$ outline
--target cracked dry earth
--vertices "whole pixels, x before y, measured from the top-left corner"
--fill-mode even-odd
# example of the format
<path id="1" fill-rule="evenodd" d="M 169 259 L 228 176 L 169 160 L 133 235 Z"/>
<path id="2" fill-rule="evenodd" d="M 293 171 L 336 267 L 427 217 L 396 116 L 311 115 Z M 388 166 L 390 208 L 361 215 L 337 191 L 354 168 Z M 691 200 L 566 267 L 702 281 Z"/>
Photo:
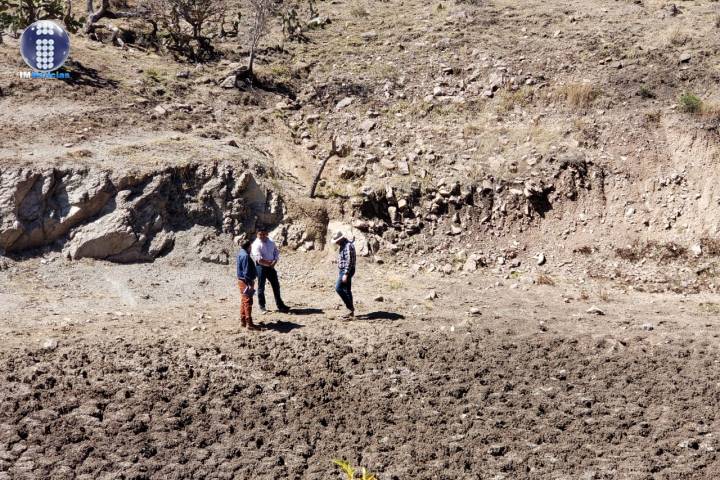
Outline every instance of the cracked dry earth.
<path id="1" fill-rule="evenodd" d="M 602 284 L 604 300 L 580 296 L 580 286 L 569 278 L 554 285 L 523 285 L 512 290 L 488 273 L 452 279 L 435 274 L 389 276 L 382 266 L 363 264 L 356 285 L 362 316 L 354 322 L 340 322 L 332 285 L 333 268 L 317 254 L 293 254 L 281 268 L 286 299 L 296 312 L 257 317 L 267 328 L 255 335 L 238 330 L 232 272 L 218 265 L 174 265 L 166 259 L 147 265 L 109 265 L 104 263 L 27 260 L 4 272 L 0 290 L 5 320 L 0 329 L 0 478 L 107 479 L 341 478 L 330 462 L 339 457 L 370 468 L 381 479 L 545 478 L 550 479 L 711 479 L 720 476 L 718 453 L 720 378 L 716 316 L 707 305 L 717 305 L 718 296 L 627 293 L 617 286 Z M 598 305 L 606 315 L 587 314 L 591 304 Z M 439 295 L 435 301 L 424 300 L 431 287 Z M 77 281 L 58 282 L 60 272 Z M 372 301 L 380 288 L 385 301 Z"/>

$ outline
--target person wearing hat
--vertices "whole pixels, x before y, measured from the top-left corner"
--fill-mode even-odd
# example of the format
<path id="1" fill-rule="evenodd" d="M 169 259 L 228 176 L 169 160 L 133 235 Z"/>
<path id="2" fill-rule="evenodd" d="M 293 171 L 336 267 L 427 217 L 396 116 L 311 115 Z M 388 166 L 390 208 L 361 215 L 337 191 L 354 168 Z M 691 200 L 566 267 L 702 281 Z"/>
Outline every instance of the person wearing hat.
<path id="1" fill-rule="evenodd" d="M 236 262 L 237 281 L 241 296 L 241 306 L 240 311 L 241 315 L 241 325 L 251 330 L 259 329 L 253 324 L 252 315 L 252 309 L 254 290 L 254 282 L 257 276 L 256 267 L 254 262 L 250 255 L 251 241 L 248 240 L 242 243 L 240 252 L 238 254 Z"/>
<path id="2" fill-rule="evenodd" d="M 354 307 L 352 291 L 352 279 L 355 273 L 356 257 L 354 243 L 347 239 L 341 231 L 337 231 L 332 238 L 332 242 L 338 246 L 338 261 L 339 275 L 336 284 L 336 291 L 343 301 L 349 312 L 343 317 L 350 319 L 354 317 Z"/>
<path id="3" fill-rule="evenodd" d="M 281 297 L 279 279 L 275 267 L 279 259 L 279 251 L 275 243 L 269 238 L 267 227 L 261 225 L 257 230 L 257 238 L 253 243 L 251 249 L 251 254 L 257 265 L 258 281 L 258 286 L 257 290 L 260 309 L 261 313 L 267 313 L 266 306 L 265 289 L 266 281 L 269 281 L 272 289 L 277 309 L 281 312 L 286 313 L 290 310 L 284 303 Z"/>

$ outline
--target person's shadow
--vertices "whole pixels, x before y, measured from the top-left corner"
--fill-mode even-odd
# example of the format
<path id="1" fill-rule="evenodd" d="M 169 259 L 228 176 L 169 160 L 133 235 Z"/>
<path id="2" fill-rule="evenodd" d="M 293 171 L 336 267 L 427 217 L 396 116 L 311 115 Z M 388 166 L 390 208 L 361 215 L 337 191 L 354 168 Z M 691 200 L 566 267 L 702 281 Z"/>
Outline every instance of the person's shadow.
<path id="1" fill-rule="evenodd" d="M 376 311 L 364 314 L 358 315 L 354 318 L 361 320 L 389 320 L 393 321 L 397 320 L 401 320 L 405 318 L 403 315 L 397 313 L 384 311 Z"/>
<path id="2" fill-rule="evenodd" d="M 296 323 L 279 320 L 272 323 L 267 323 L 259 325 L 260 328 L 264 330 L 272 330 L 279 333 L 288 333 L 298 328 L 302 328 L 304 326 Z"/>

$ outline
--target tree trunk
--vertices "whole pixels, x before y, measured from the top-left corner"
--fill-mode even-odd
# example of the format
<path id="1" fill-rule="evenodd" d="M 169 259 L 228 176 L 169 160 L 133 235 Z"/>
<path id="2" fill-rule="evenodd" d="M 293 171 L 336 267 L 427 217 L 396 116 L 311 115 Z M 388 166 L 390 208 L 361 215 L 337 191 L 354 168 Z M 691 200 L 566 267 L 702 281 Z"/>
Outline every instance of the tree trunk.
<path id="1" fill-rule="evenodd" d="M 66 8 L 65 9 L 63 16 L 63 22 L 64 22 L 66 26 L 68 26 L 72 20 L 72 1 L 70 0 L 66 0 L 65 3 Z"/>
<path id="2" fill-rule="evenodd" d="M 336 143 L 336 138 L 333 136 L 331 144 L 331 149 L 330 151 L 319 167 L 312 184 L 309 193 L 309 198 L 314 198 L 316 189 L 324 169 L 326 165 L 330 158 L 334 156 L 337 152 Z"/>
<path id="3" fill-rule="evenodd" d="M 255 46 L 251 45 L 249 56 L 248 65 L 248 72 L 250 76 L 251 78 L 253 74 L 253 69 L 255 54 Z"/>
<path id="4" fill-rule="evenodd" d="M 101 5 L 97 11 L 94 11 L 93 0 L 87 0 L 87 17 L 86 21 L 85 32 L 89 33 L 93 31 L 97 22 L 103 18 L 131 18 L 139 16 L 138 10 L 132 11 L 114 12 L 110 10 L 109 0 L 101 0 Z"/>

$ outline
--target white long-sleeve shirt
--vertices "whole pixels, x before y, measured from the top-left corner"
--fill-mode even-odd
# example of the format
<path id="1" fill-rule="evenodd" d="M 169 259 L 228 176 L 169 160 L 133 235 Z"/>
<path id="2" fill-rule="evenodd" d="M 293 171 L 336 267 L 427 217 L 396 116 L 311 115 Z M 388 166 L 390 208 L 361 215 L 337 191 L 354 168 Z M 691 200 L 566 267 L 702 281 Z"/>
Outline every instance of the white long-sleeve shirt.
<path id="1" fill-rule="evenodd" d="M 275 262 L 279 260 L 279 251 L 275 243 L 269 238 L 263 242 L 258 237 L 253 243 L 251 247 L 251 255 L 254 261 L 259 265 L 259 261 L 262 260 L 269 262 Z"/>

